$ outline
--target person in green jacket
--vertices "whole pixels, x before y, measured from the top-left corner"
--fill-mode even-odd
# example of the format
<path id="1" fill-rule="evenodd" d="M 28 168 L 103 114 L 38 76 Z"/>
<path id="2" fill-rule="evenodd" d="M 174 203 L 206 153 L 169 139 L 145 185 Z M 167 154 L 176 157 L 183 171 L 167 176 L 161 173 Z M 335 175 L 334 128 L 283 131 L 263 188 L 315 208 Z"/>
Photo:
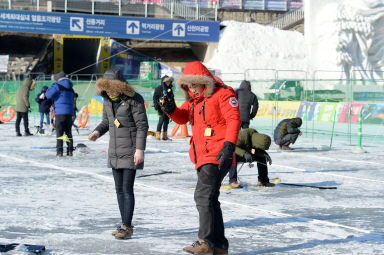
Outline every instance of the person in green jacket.
<path id="1" fill-rule="evenodd" d="M 247 128 L 240 131 L 235 151 L 236 157 L 236 163 L 243 162 L 257 162 L 258 172 L 258 185 L 261 186 L 271 187 L 276 185 L 269 182 L 267 162 L 272 165 L 272 160 L 268 153 L 265 151 L 269 149 L 271 142 L 271 138 L 267 135 L 258 133 L 255 129 L 251 128 Z M 229 183 L 232 188 L 239 188 L 240 186 L 237 180 L 237 166 L 232 166 L 229 172 Z"/>
<path id="2" fill-rule="evenodd" d="M 34 90 L 36 84 L 35 80 L 34 80 L 30 78 L 26 78 L 21 86 L 18 88 L 16 96 L 16 105 L 15 109 L 16 113 L 16 122 L 15 126 L 16 130 L 16 136 L 23 136 L 20 132 L 20 127 L 21 119 L 23 119 L 24 123 L 25 136 L 30 136 L 32 135 L 29 130 L 28 115 L 28 113 L 30 110 L 29 95 L 30 91 Z"/>

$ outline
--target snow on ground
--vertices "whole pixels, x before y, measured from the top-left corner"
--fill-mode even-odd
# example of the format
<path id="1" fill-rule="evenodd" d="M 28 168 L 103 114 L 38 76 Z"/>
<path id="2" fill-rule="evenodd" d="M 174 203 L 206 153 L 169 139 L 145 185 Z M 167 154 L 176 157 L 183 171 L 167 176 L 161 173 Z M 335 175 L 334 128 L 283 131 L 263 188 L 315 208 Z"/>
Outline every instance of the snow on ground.
<path id="1" fill-rule="evenodd" d="M 95 142 L 87 141 L 90 130 L 81 130 L 79 136 L 75 131 L 74 144 L 83 143 L 89 147 L 89 154 L 76 151 L 73 157 L 55 158 L 55 136 L 15 137 L 14 122 L 0 125 L 0 243 L 11 243 L 15 242 L 45 245 L 49 254 L 183 254 L 182 248 L 197 239 L 198 214 L 194 204 L 192 189 L 196 182 L 195 170 L 188 157 L 188 139 L 176 139 L 172 142 L 158 141 L 149 136 L 145 158 L 145 170 L 139 171 L 135 184 L 136 206 L 133 222 L 135 227 L 133 239 L 123 241 L 114 239 L 110 234 L 119 222 L 119 216 L 111 170 L 106 167 L 108 135 Z M 269 254 L 384 254 L 384 200 L 383 196 L 384 182 L 384 153 L 378 143 L 366 144 L 367 154 L 352 154 L 354 147 L 342 142 L 335 142 L 331 152 L 322 144 L 313 144 L 311 137 L 302 136 L 294 146 L 299 150 L 292 152 L 282 152 L 273 145 L 269 151 L 274 163 L 270 167 L 270 178 L 280 177 L 282 182 L 325 186 L 337 186 L 336 190 L 322 190 L 310 188 L 279 185 L 272 188 L 257 188 L 257 170 L 244 164 L 239 173 L 240 181 L 247 185 L 248 191 L 242 189 L 222 191 L 221 200 L 227 236 L 230 243 L 230 254 L 244 255 Z M 255 128 L 258 122 L 252 122 Z M 9 254 L 20 254 L 16 251 Z"/>

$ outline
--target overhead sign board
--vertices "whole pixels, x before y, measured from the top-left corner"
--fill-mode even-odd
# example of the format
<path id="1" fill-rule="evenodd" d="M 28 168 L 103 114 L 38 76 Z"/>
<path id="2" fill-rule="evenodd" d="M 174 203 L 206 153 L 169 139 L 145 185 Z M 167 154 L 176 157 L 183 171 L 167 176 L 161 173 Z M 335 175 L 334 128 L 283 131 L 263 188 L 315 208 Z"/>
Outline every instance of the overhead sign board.
<path id="1" fill-rule="evenodd" d="M 176 20 L 139 18 L 133 18 L 114 16 L 86 15 L 61 13 L 35 12 L 27 11 L 7 10 L 0 10 L 0 31 L 6 31 L 32 33 L 55 34 L 81 35 L 123 38 L 166 40 L 209 42 L 218 42 L 220 29 L 219 22 Z"/>

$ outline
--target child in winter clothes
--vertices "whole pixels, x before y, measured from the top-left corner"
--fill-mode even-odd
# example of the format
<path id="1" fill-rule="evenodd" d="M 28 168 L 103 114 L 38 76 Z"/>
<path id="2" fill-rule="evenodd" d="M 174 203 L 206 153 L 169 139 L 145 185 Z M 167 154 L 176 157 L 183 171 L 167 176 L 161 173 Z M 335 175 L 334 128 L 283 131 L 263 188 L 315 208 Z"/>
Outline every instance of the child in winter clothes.
<path id="1" fill-rule="evenodd" d="M 223 218 L 219 200 L 219 190 L 223 179 L 228 172 L 230 167 L 234 164 L 234 152 L 241 123 L 238 104 L 235 93 L 232 88 L 214 79 L 214 77 L 202 63 L 197 61 L 186 64 L 182 76 L 178 78 L 177 85 L 184 92 L 186 100 L 180 108 L 176 107 L 173 95 L 167 95 L 162 102 L 162 110 L 169 115 L 172 120 L 179 124 L 190 122 L 192 129 L 191 146 L 189 151 L 190 159 L 195 165 L 197 172 L 197 183 L 194 196 L 197 209 L 199 213 L 199 224 L 198 241 L 184 248 L 185 251 L 195 254 L 228 254 L 228 241 L 225 236 Z"/>
<path id="2" fill-rule="evenodd" d="M 39 104 L 40 120 L 39 132 L 42 134 L 44 133 L 43 124 L 44 120 L 44 116 L 45 114 L 47 126 L 48 125 L 50 125 L 50 108 L 52 105 L 52 100 L 48 99 L 45 95 L 45 94 L 48 89 L 48 87 L 46 86 L 44 86 L 41 91 L 37 96 L 35 99 L 35 101 Z"/>
<path id="3" fill-rule="evenodd" d="M 144 104 L 144 100 L 141 95 L 135 92 L 131 85 L 126 82 L 120 71 L 116 70 L 109 70 L 104 73 L 103 79 L 97 80 L 95 88 L 96 94 L 104 98 L 103 109 L 103 117 L 102 121 L 89 136 L 89 139 L 95 141 L 101 136 L 108 132 L 110 137 L 108 155 L 108 165 L 112 170 L 121 217 L 122 222 L 121 226 L 111 233 L 118 239 L 130 239 L 133 233 L 132 220 L 135 202 L 134 191 L 134 182 L 136 174 L 136 170 L 143 169 L 144 165 L 144 151 L 146 146 L 146 142 L 148 127 L 148 123 Z"/>

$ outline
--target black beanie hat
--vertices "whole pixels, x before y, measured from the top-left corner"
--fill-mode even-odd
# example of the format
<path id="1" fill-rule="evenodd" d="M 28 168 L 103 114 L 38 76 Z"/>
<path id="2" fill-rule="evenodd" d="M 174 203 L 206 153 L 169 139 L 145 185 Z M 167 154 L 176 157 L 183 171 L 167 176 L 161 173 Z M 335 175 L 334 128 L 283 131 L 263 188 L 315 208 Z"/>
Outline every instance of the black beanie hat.
<path id="1" fill-rule="evenodd" d="M 302 119 L 300 118 L 293 118 L 293 120 L 296 124 L 298 128 L 299 127 L 302 125 Z"/>
<path id="2" fill-rule="evenodd" d="M 110 69 L 106 71 L 103 76 L 103 79 L 112 80 L 119 80 L 123 82 L 126 82 L 126 80 L 125 80 L 123 75 L 120 70 L 116 69 Z"/>

